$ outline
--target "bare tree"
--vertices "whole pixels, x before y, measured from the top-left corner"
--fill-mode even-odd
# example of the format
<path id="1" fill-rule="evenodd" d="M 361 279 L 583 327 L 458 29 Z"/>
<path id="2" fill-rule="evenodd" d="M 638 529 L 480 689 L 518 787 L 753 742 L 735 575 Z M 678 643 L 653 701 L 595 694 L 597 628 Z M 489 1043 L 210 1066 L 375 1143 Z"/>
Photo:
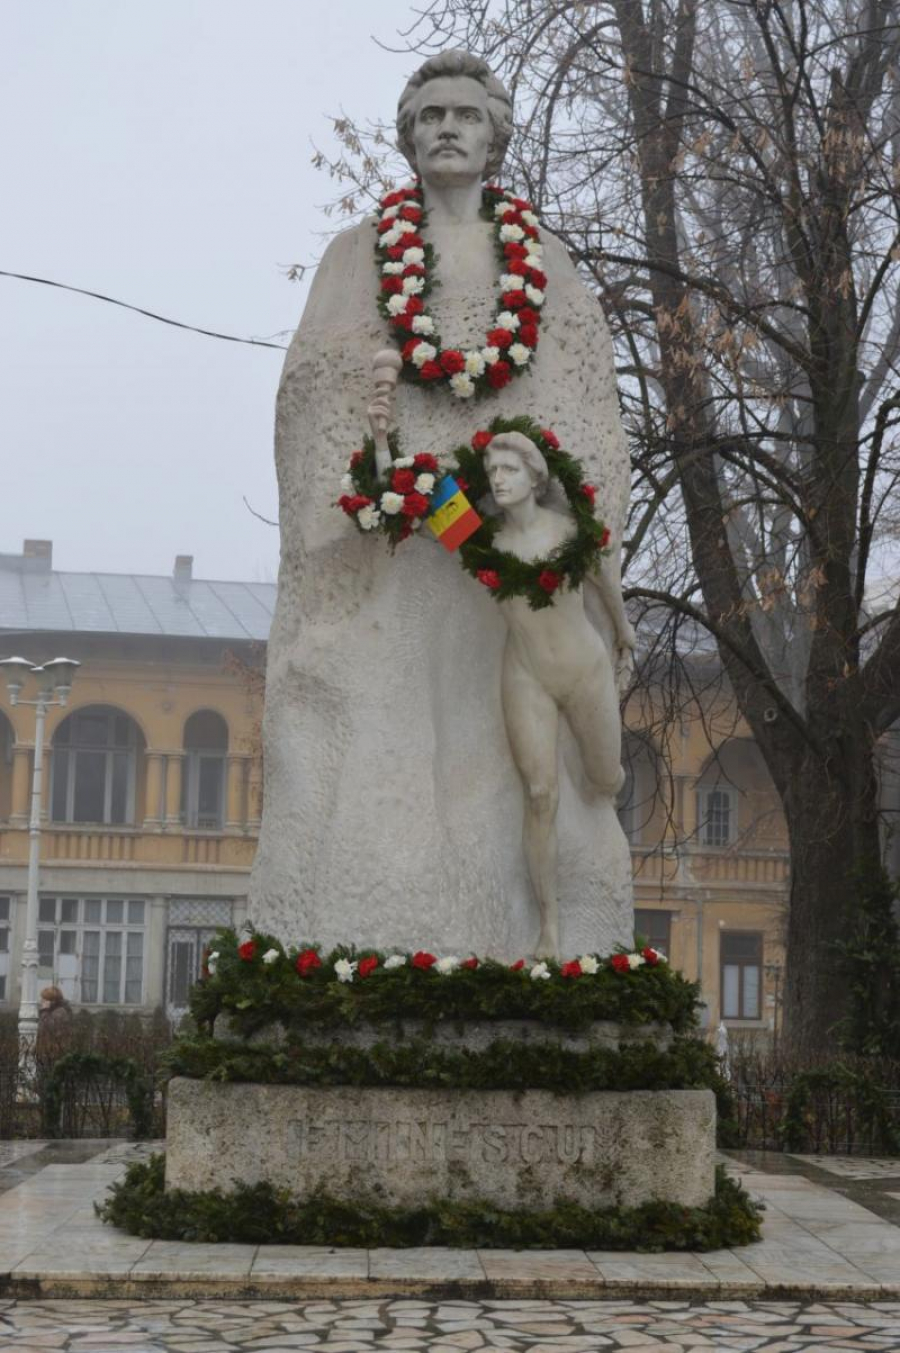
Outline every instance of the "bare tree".
<path id="1" fill-rule="evenodd" d="M 855 870 L 879 858 L 877 748 L 900 715 L 900 615 L 895 584 L 877 600 L 873 579 L 896 579 L 900 404 L 900 0 L 430 0 L 406 41 L 420 54 L 458 44 L 483 55 L 514 89 L 519 124 L 509 175 L 566 244 L 608 312 L 618 347 L 623 406 L 634 449 L 634 486 L 626 575 L 630 596 L 652 616 L 654 634 L 696 626 L 712 636 L 739 709 L 754 734 L 784 805 L 792 862 L 785 1013 L 790 1032 L 800 1041 L 819 1041 L 843 1012 L 833 948 L 852 922 Z M 365 145 L 343 124 L 350 160 L 363 166 L 354 205 L 384 178 L 383 139 L 376 128 Z"/>

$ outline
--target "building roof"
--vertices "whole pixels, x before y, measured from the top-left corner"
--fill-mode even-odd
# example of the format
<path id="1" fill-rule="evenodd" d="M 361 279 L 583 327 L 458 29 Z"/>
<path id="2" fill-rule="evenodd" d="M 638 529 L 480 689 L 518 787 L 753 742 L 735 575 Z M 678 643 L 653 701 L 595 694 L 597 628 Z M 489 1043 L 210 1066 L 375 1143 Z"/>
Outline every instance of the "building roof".
<path id="1" fill-rule="evenodd" d="M 267 640 L 274 610 L 276 591 L 275 584 L 193 580 L 191 556 L 178 556 L 172 577 L 125 574 L 65 572 L 52 570 L 50 542 L 26 542 L 22 555 L 0 555 L 0 632 L 58 632 L 189 637 L 236 641 Z"/>

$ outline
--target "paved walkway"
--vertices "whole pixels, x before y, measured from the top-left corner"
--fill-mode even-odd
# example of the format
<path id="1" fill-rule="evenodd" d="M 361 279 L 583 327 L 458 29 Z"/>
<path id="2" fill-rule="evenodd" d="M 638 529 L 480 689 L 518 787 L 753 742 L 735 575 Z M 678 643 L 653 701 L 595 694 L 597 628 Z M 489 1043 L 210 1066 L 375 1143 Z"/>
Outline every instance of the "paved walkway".
<path id="1" fill-rule="evenodd" d="M 542 1299 L 723 1300 L 900 1300 L 900 1227 L 846 1193 L 864 1184 L 843 1178 L 841 1193 L 828 1185 L 838 1177 L 820 1162 L 794 1161 L 777 1157 L 778 1174 L 747 1160 L 730 1162 L 750 1190 L 767 1204 L 761 1244 L 703 1254 L 429 1249 L 329 1249 L 318 1247 L 231 1244 L 209 1245 L 139 1239 L 101 1224 L 92 1207 L 133 1158 L 150 1153 L 150 1145 L 0 1143 L 0 1297 L 27 1299 L 97 1297 L 131 1300 L 204 1298 L 308 1300 L 419 1298 L 429 1300 Z M 888 1207 L 891 1192 L 900 1192 L 900 1161 L 871 1165 Z M 90 1157 L 73 1164 L 77 1153 Z"/>

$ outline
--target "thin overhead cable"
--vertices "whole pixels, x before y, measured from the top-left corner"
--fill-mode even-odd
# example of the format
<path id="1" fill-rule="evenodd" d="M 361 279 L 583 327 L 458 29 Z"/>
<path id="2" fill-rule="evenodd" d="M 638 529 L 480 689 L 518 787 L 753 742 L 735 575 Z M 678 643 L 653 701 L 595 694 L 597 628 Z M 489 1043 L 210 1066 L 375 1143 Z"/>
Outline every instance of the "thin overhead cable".
<path id="1" fill-rule="evenodd" d="M 0 269 L 0 276 L 48 286 L 85 296 L 117 306 L 170 326 L 220 340 L 282 350 L 286 350 L 286 345 L 260 339 L 239 337 L 201 328 L 166 317 L 107 295 L 45 278 L 21 274 Z"/>

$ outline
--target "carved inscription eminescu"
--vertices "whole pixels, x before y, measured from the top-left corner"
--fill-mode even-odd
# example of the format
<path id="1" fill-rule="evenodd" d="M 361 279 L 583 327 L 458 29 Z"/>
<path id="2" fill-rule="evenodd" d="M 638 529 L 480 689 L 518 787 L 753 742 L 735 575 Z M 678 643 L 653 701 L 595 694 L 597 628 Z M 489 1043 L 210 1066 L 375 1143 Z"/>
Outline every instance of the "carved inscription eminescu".
<path id="1" fill-rule="evenodd" d="M 489 1165 L 557 1163 L 567 1165 L 593 1164 L 597 1131 L 590 1125 L 561 1124 L 463 1123 L 404 1120 L 323 1120 L 301 1119 L 290 1124 L 298 1158 L 332 1161 L 436 1163 L 481 1162 Z"/>

